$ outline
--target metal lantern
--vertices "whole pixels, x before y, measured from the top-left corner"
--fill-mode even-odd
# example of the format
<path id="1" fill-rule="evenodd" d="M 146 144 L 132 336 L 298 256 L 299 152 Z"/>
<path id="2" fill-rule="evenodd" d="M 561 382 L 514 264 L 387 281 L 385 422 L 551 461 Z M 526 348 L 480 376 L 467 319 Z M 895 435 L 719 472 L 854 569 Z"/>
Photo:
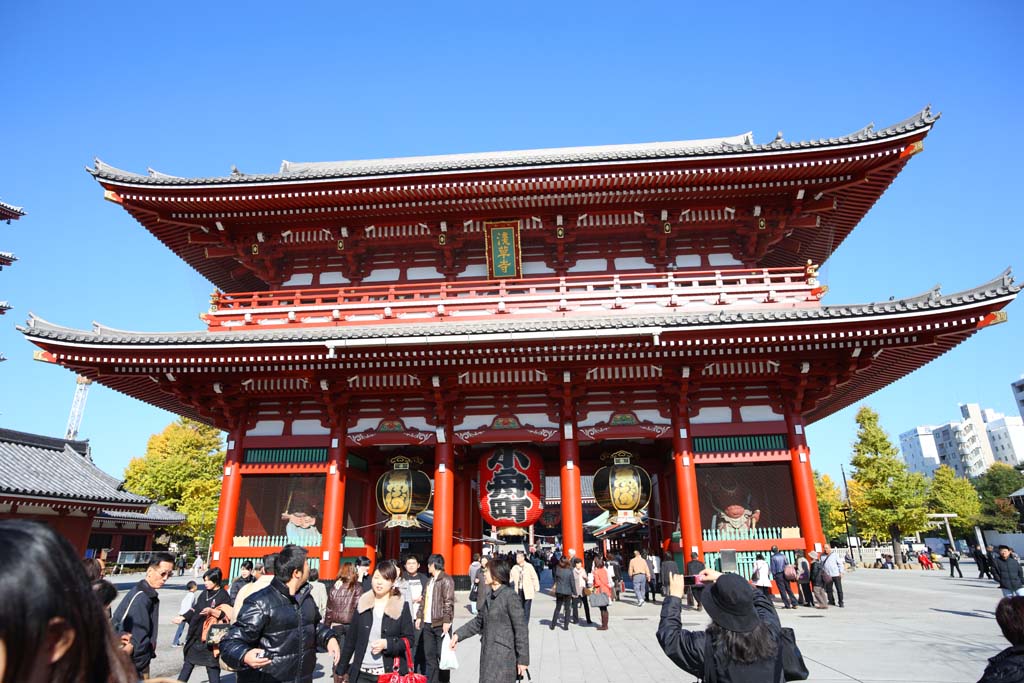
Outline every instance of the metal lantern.
<path id="1" fill-rule="evenodd" d="M 518 446 L 501 445 L 481 456 L 479 467 L 480 507 L 482 518 L 496 528 L 498 536 L 524 536 L 527 528 L 537 522 L 544 510 L 541 495 L 541 457 L 536 451 Z"/>
<path id="2" fill-rule="evenodd" d="M 430 478 L 423 471 L 412 469 L 410 459 L 399 455 L 391 460 L 393 467 L 379 478 L 374 491 L 378 508 L 390 517 L 384 528 L 401 527 L 420 527 L 417 516 L 428 508 L 432 495 L 432 487 Z"/>
<path id="3" fill-rule="evenodd" d="M 652 483 L 649 474 L 641 467 L 632 463 L 633 455 L 626 451 L 619 451 L 603 457 L 612 459 L 612 465 L 603 467 L 595 473 L 593 483 L 594 493 L 597 504 L 603 509 L 612 513 L 609 518 L 609 523 L 639 522 L 638 512 L 644 509 L 649 503 L 652 493 Z"/>

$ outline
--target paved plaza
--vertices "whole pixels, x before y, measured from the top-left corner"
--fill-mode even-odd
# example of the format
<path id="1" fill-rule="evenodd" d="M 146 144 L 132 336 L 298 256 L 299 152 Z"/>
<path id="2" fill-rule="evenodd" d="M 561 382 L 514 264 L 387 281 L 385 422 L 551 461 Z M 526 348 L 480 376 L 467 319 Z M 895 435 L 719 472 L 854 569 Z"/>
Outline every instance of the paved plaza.
<path id="1" fill-rule="evenodd" d="M 978 579 L 973 563 L 963 563 L 965 579 L 951 579 L 946 572 L 859 570 L 844 578 L 846 609 L 779 611 L 783 624 L 794 628 L 813 681 L 914 681 L 918 683 L 976 683 L 988 659 L 1006 646 L 993 616 L 1000 594 L 993 582 Z M 535 682 L 691 681 L 695 678 L 676 668 L 660 650 L 655 635 L 661 605 L 639 607 L 624 603 L 612 604 L 610 630 L 602 633 L 591 626 L 571 626 L 569 631 L 547 629 L 554 600 L 546 594 L 535 599 L 531 629 L 531 674 Z M 190 575 L 172 578 L 161 592 L 160 652 L 151 669 L 154 676 L 176 677 L 182 661 L 181 649 L 170 647 L 175 628 L 170 622 Z M 479 637 L 459 644 L 458 652 L 461 668 L 452 674 L 453 683 L 478 681 Z M 697 629 L 707 624 L 706 614 L 683 610 L 684 626 Z M 470 619 L 465 592 L 457 594 L 456 627 Z M 134 577 L 114 577 L 121 593 Z M 205 670 L 197 669 L 190 680 L 206 682 Z M 329 655 L 322 654 L 319 661 L 329 668 Z M 226 674 L 221 680 L 233 683 L 234 674 Z M 320 669 L 317 680 L 330 681 Z"/>

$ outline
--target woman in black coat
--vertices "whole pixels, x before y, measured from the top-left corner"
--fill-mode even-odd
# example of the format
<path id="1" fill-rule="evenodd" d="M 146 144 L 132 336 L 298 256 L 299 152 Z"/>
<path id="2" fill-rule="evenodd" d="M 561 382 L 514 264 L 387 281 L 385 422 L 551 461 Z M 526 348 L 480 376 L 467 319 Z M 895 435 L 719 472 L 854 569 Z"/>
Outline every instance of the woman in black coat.
<path id="1" fill-rule="evenodd" d="M 1024 597 L 1004 597 L 997 605 L 995 613 L 996 621 L 1010 646 L 990 659 L 982 677 L 978 683 L 1010 683 L 1024 680 Z"/>
<path id="2" fill-rule="evenodd" d="M 371 590 L 361 596 L 347 634 L 335 675 L 348 675 L 349 683 L 376 683 L 380 674 L 392 671 L 396 657 L 399 661 L 399 672 L 403 675 L 409 673 L 410 669 L 407 653 L 415 633 L 412 618 L 407 604 L 395 584 L 399 577 L 399 568 L 393 560 L 386 560 L 378 564 L 371 581 Z"/>
<path id="3" fill-rule="evenodd" d="M 564 607 L 565 622 L 563 628 L 569 630 L 569 612 L 573 598 L 575 582 L 575 576 L 571 568 L 569 558 L 563 557 L 559 561 L 554 573 L 554 590 L 556 598 L 556 607 L 550 625 L 551 631 L 556 628 L 560 612 Z"/>
<path id="4" fill-rule="evenodd" d="M 220 683 L 220 671 L 219 664 L 211 649 L 205 643 L 203 637 L 203 627 L 208 617 L 212 615 L 218 618 L 230 617 L 228 610 L 231 604 L 229 593 L 221 587 L 222 575 L 218 567 L 205 572 L 204 577 L 205 590 L 196 597 L 191 610 L 173 620 L 175 624 L 185 620 L 189 626 L 183 652 L 184 660 L 182 669 L 178 676 L 179 681 L 188 681 L 194 668 L 198 666 L 206 667 L 209 683 Z M 221 609 L 224 604 L 227 608 Z"/>

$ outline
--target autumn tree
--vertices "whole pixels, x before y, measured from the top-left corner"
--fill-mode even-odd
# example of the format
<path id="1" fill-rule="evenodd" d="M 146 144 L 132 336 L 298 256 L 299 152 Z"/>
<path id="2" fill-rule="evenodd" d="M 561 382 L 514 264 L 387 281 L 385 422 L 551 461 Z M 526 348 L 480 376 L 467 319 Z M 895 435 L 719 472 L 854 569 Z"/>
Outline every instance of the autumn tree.
<path id="1" fill-rule="evenodd" d="M 216 519 L 225 454 L 223 449 L 221 432 L 215 428 L 186 418 L 181 418 L 149 438 L 145 455 L 131 460 L 125 472 L 125 489 L 152 498 L 171 509 L 186 515 L 186 523 L 174 530 L 174 536 L 197 539 L 212 533 Z"/>
<path id="2" fill-rule="evenodd" d="M 955 513 L 957 517 L 949 519 L 950 526 L 955 533 L 966 533 L 974 526 L 981 511 L 981 505 L 978 493 L 973 485 L 968 480 L 958 477 L 950 467 L 944 465 L 936 469 L 933 475 L 928 498 L 928 507 L 931 513 Z"/>
<path id="3" fill-rule="evenodd" d="M 862 535 L 888 536 L 892 542 L 894 558 L 900 557 L 899 548 L 903 536 L 918 533 L 928 527 L 928 481 L 923 475 L 907 471 L 905 463 L 898 457 L 898 451 L 880 425 L 878 413 L 865 406 L 858 411 L 855 419 L 859 427 L 851 461 L 855 469 L 850 490 L 851 505 L 855 511 Z"/>
<path id="4" fill-rule="evenodd" d="M 820 517 L 823 530 L 826 539 L 833 539 L 844 533 L 846 529 L 844 515 L 840 510 L 845 506 L 839 487 L 828 475 L 814 472 L 815 486 Z"/>
<path id="5" fill-rule="evenodd" d="M 1009 499 L 1010 494 L 1024 487 L 1024 475 L 1009 465 L 995 462 L 985 473 L 974 479 L 972 483 L 980 498 L 981 511 L 978 517 L 978 524 L 984 527 L 1003 532 L 1013 532 L 1017 531 L 1021 515 Z"/>

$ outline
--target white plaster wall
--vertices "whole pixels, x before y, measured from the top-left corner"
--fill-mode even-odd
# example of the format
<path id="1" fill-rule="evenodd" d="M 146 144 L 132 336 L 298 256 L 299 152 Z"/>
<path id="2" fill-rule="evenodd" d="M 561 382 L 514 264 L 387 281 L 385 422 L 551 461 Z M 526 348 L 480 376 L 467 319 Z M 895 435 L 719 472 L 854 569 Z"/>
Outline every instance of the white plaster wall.
<path id="1" fill-rule="evenodd" d="M 313 279 L 313 273 L 299 273 L 294 275 L 286 281 L 282 283 L 282 287 L 292 287 L 307 286 L 311 284 Z"/>
<path id="2" fill-rule="evenodd" d="M 325 272 L 320 275 L 319 281 L 321 285 L 334 284 L 347 284 L 351 281 L 340 272 Z"/>
<path id="3" fill-rule="evenodd" d="M 474 264 L 468 266 L 460 277 L 471 279 L 483 279 L 487 277 L 487 269 L 486 264 Z"/>
<path id="4" fill-rule="evenodd" d="M 611 411 L 591 411 L 585 419 L 578 421 L 577 425 L 579 428 L 590 427 L 594 426 L 600 423 L 605 423 L 609 421 L 611 416 Z"/>
<path id="5" fill-rule="evenodd" d="M 284 427 L 284 421 L 276 420 L 265 420 L 258 421 L 254 427 L 246 432 L 246 436 L 278 436 L 282 435 Z"/>
<path id="6" fill-rule="evenodd" d="M 494 420 L 494 415 L 471 415 L 465 417 L 462 422 L 453 425 L 453 428 L 460 431 L 473 430 L 488 428 Z"/>
<path id="7" fill-rule="evenodd" d="M 734 258 L 731 254 L 714 253 L 708 255 L 708 263 L 712 266 L 737 266 L 742 265 L 742 262 Z"/>
<path id="8" fill-rule="evenodd" d="M 424 280 L 443 279 L 443 274 L 433 267 L 414 267 L 407 270 L 407 278 L 410 280 Z"/>
<path id="9" fill-rule="evenodd" d="M 702 266 L 702 260 L 700 254 L 680 254 L 676 256 L 675 265 L 679 268 L 696 268 Z"/>
<path id="10" fill-rule="evenodd" d="M 292 424 L 292 435 L 327 435 L 331 432 L 328 427 L 323 426 L 319 420 L 295 420 Z"/>
<path id="11" fill-rule="evenodd" d="M 516 415 L 522 425 L 543 428 L 558 428 L 559 424 L 550 420 L 549 416 L 545 413 L 527 413 Z"/>
<path id="12" fill-rule="evenodd" d="M 603 271 L 607 269 L 607 259 L 584 259 L 577 262 L 575 266 L 569 270 L 569 274 L 577 274 L 586 272 Z"/>
<path id="13" fill-rule="evenodd" d="M 368 276 L 363 279 L 363 283 L 382 282 L 395 282 L 400 276 L 400 269 L 378 269 L 371 272 Z"/>
<path id="14" fill-rule="evenodd" d="M 619 271 L 640 270 L 652 270 L 652 266 L 642 257 L 623 257 L 623 258 L 614 258 L 615 269 Z"/>
<path id="15" fill-rule="evenodd" d="M 773 411 L 771 406 L 767 405 L 752 405 L 750 406 L 743 406 L 740 408 L 741 418 L 743 422 L 759 422 L 784 421 L 784 416 Z"/>
<path id="16" fill-rule="evenodd" d="M 528 275 L 555 274 L 555 271 L 542 261 L 526 261 L 521 264 L 523 274 Z"/>
<path id="17" fill-rule="evenodd" d="M 732 413 L 730 408 L 725 405 L 720 407 L 705 407 L 701 409 L 697 415 L 691 418 L 691 424 L 713 424 L 728 423 L 732 422 Z"/>

